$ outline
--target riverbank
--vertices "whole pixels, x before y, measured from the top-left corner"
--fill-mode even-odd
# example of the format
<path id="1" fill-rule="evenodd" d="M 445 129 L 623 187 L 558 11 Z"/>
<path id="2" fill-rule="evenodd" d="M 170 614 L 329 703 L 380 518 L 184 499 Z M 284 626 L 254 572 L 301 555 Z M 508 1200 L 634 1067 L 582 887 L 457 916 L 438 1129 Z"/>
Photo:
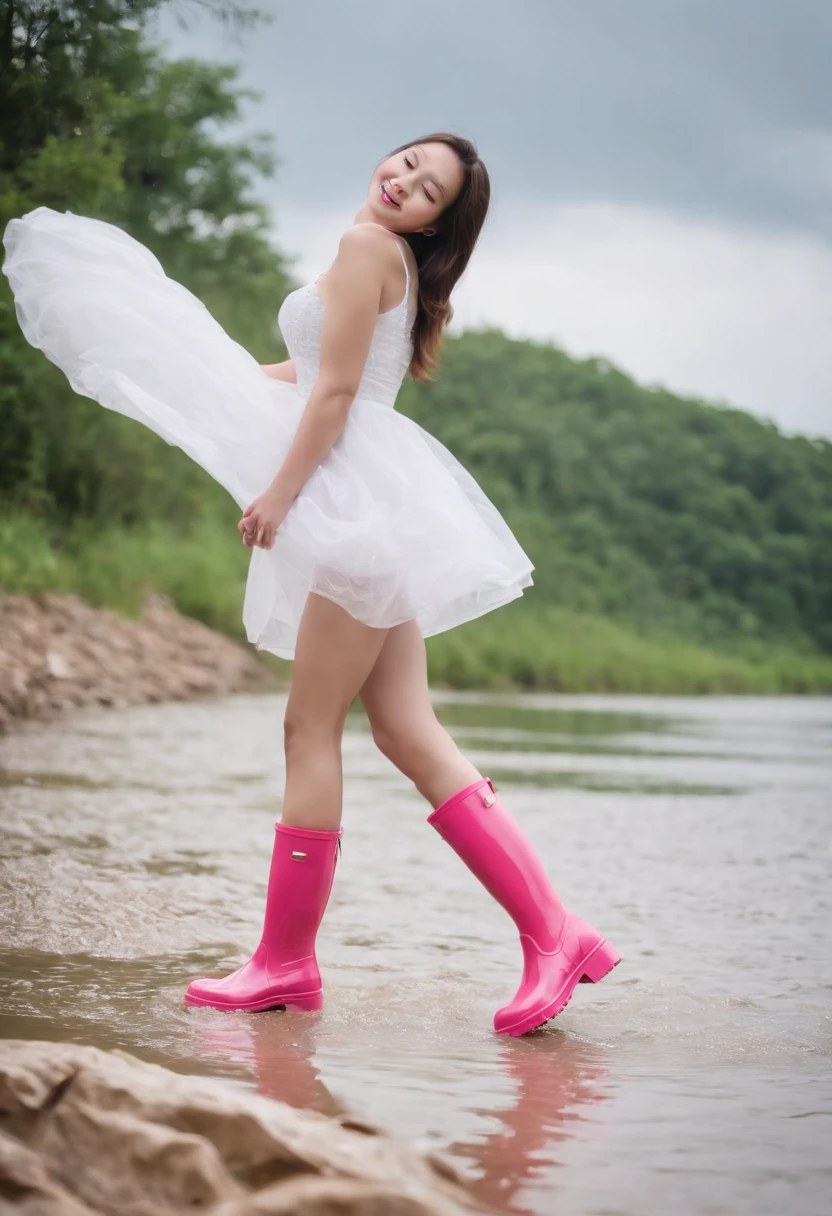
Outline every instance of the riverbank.
<path id="1" fill-rule="evenodd" d="M 832 692 L 832 656 L 822 653 L 804 635 L 762 638 L 730 635 L 713 642 L 699 639 L 681 604 L 678 619 L 656 623 L 630 621 L 554 603 L 538 585 L 529 588 L 520 599 L 465 625 L 427 639 L 429 682 L 436 688 L 673 695 L 732 694 L 826 694 Z M 75 524 L 64 530 L 50 529 L 44 520 L 23 511 L 0 520 L 0 587 L 9 593 L 79 596 L 94 608 L 112 610 L 125 620 L 137 619 L 150 592 L 164 596 L 176 612 L 238 644 L 254 661 L 286 683 L 291 675 L 291 663 L 271 656 L 256 655 L 244 635 L 241 616 L 250 552 L 239 543 L 235 513 L 218 510 L 195 515 L 184 530 L 154 519 L 132 527 Z"/>
<path id="2" fill-rule="evenodd" d="M 719 650 L 664 632 L 642 633 L 615 619 L 544 603 L 533 608 L 518 601 L 469 624 L 427 640 L 430 684 L 450 688 L 501 691 L 513 690 L 568 693 L 605 693 L 673 696 L 826 694 L 832 691 L 832 658 L 807 649 L 739 639 Z"/>
<path id="3" fill-rule="evenodd" d="M 75 594 L 48 594 L 0 596 L 0 732 L 24 719 L 49 720 L 67 709 L 96 704 L 116 707 L 274 689 L 280 685 L 276 675 L 250 650 L 199 622 L 181 615 L 166 598 L 154 592 L 147 595 L 138 619 L 128 619 L 106 609 L 93 607 Z"/>

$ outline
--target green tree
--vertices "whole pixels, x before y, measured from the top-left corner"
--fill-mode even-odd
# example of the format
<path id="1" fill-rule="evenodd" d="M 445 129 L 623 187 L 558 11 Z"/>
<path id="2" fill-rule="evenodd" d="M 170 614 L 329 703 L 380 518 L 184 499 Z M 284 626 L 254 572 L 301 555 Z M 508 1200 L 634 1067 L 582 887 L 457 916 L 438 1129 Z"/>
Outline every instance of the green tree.
<path id="1" fill-rule="evenodd" d="M 66 0 L 60 4 L 23 0 L 4 0 L 0 34 L 0 226 L 40 204 L 114 222 L 154 250 L 168 273 L 199 296 L 230 334 L 266 361 L 284 353 L 273 326 L 280 303 L 291 285 L 284 258 L 270 242 L 268 210 L 251 196 L 252 181 L 274 173 L 279 163 L 267 135 L 236 143 L 221 143 L 211 129 L 236 120 L 245 91 L 236 85 L 236 69 L 192 60 L 164 61 L 148 33 L 148 21 L 163 5 L 163 0 Z M 25 342 L 18 326 L 7 280 L 3 277 L 0 294 L 0 497 L 62 519 L 100 515 L 129 522 L 151 514 L 184 515 L 199 498 L 213 495 L 206 476 L 184 456 L 138 426 L 71 392 L 64 377 Z M 219 3 L 201 5 L 219 19 L 246 26 L 264 18 L 257 10 Z"/>
<path id="2" fill-rule="evenodd" d="M 639 630 L 693 634 L 704 641 L 730 646 L 733 639 L 808 639 L 832 651 L 832 445 L 825 441 L 781 436 L 776 427 L 738 411 L 640 386 L 602 359 L 575 360 L 553 345 L 510 340 L 496 329 L 469 332 L 446 344 L 441 377 L 433 383 L 407 385 L 400 407 L 452 449 L 507 516 L 536 565 L 535 590 L 527 596 L 529 612 L 541 601 L 625 619 Z"/>

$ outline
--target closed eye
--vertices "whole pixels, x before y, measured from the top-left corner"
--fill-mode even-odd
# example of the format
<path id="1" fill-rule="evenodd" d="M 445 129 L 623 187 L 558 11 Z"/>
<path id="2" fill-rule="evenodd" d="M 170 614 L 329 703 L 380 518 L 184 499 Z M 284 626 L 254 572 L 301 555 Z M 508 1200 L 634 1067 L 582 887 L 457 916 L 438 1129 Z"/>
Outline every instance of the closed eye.
<path id="1" fill-rule="evenodd" d="M 411 164 L 409 160 L 405 156 L 405 163 L 408 168 L 412 168 L 417 167 L 413 164 Z M 435 200 L 431 197 L 426 188 L 425 189 L 425 194 L 429 201 L 434 202 Z"/>

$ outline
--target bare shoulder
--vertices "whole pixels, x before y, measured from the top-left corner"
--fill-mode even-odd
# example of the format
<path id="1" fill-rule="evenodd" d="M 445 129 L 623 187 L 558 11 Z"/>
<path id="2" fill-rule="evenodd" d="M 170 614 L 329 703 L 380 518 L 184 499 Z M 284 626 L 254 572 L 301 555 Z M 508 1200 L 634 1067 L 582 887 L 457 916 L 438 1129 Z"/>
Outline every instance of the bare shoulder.
<path id="1" fill-rule="evenodd" d="M 365 301 L 375 314 L 384 311 L 401 299 L 403 274 L 402 259 L 397 248 L 402 240 L 384 226 L 373 222 L 361 222 L 353 225 L 341 234 L 336 256 L 329 270 L 317 280 L 319 296 L 325 305 L 338 296 L 349 302 L 349 307 L 355 310 L 359 301 Z"/>
<path id="2" fill-rule="evenodd" d="M 392 250 L 398 239 L 385 226 L 369 221 L 354 224 L 343 232 L 339 242 L 339 253 L 344 252 L 349 257 L 355 256 L 377 260 L 382 264 L 390 258 Z"/>

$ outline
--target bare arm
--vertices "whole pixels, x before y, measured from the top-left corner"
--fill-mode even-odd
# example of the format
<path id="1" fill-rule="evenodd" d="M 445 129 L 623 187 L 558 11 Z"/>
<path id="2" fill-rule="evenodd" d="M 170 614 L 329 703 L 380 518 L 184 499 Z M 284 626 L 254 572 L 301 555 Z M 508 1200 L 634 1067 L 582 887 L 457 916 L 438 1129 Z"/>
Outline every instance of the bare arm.
<path id="1" fill-rule="evenodd" d="M 273 379 L 291 383 L 297 383 L 297 378 L 294 360 L 290 359 L 269 365 L 260 365 L 264 373 L 269 377 Z"/>
<path id="2" fill-rule="evenodd" d="M 328 454 L 347 423 L 348 412 L 358 388 L 376 324 L 386 269 L 390 264 L 389 238 L 373 225 L 356 225 L 342 235 L 336 258 L 327 274 L 327 288 L 318 377 L 307 401 L 291 445 L 279 470 L 266 490 L 246 510 L 238 526 L 248 547 L 255 544 L 271 548 L 277 529 L 304 485 Z"/>

